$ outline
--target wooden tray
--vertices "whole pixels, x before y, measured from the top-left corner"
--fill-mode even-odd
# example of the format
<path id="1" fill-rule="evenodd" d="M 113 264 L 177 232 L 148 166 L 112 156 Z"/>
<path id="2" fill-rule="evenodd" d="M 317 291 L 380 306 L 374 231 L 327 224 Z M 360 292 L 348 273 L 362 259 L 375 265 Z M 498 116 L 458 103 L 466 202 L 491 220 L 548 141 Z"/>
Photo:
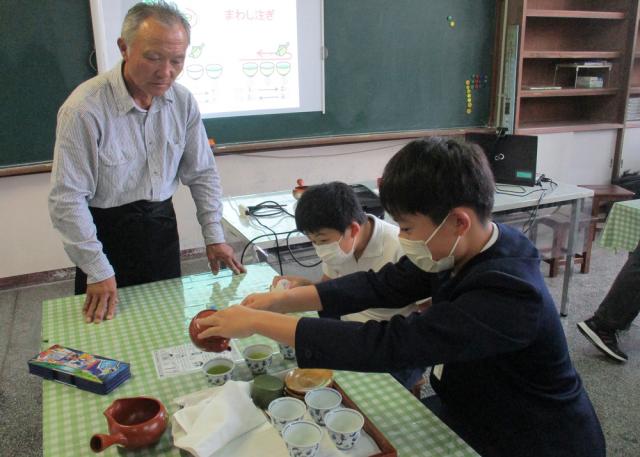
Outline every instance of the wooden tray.
<path id="1" fill-rule="evenodd" d="M 371 455 L 370 457 L 397 457 L 397 451 L 383 434 L 368 418 L 360 409 L 356 404 L 344 391 L 334 379 L 332 387 L 342 395 L 342 403 L 347 407 L 356 410 L 361 413 L 364 418 L 364 423 L 363 430 L 374 440 L 381 451 L 379 453 Z"/>

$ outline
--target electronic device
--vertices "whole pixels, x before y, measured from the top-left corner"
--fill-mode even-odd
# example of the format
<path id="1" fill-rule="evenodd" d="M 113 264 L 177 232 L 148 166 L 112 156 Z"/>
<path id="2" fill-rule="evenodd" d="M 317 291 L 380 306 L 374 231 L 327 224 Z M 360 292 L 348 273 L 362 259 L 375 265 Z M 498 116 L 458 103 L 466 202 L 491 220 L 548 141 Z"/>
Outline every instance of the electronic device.
<path id="1" fill-rule="evenodd" d="M 354 192 L 365 213 L 372 214 L 380 219 L 384 219 L 384 209 L 381 204 L 379 196 L 369 188 L 361 184 L 350 185 Z"/>
<path id="2" fill-rule="evenodd" d="M 528 186 L 533 187 L 536 182 L 537 149 L 538 141 L 537 136 L 487 134 L 471 133 L 466 135 L 466 141 L 480 146 L 486 155 L 494 175 L 496 183 Z"/>

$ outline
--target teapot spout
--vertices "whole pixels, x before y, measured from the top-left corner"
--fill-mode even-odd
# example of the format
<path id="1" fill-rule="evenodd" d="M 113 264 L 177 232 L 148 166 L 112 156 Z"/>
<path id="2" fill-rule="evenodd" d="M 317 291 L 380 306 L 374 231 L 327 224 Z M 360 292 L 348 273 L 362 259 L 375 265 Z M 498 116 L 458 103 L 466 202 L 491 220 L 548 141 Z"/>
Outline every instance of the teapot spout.
<path id="1" fill-rule="evenodd" d="M 125 436 L 121 433 L 117 433 L 111 435 L 101 434 L 97 434 L 93 435 L 90 441 L 90 446 L 93 451 L 97 453 L 102 451 L 111 446 L 115 444 L 126 446 L 127 442 Z"/>

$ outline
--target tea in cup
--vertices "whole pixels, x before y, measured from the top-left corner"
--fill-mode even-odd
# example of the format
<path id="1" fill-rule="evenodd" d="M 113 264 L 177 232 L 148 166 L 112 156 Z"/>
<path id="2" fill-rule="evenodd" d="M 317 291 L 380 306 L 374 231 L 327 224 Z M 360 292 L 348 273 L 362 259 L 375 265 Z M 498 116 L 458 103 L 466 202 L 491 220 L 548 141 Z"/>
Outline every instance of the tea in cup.
<path id="1" fill-rule="evenodd" d="M 215 386 L 221 386 L 231 379 L 232 374 L 235 364 L 232 360 L 226 358 L 218 357 L 210 360 L 204 364 L 202 368 L 209 383 Z"/>
<path id="2" fill-rule="evenodd" d="M 324 419 L 326 427 L 332 440 L 338 449 L 343 450 L 347 450 L 353 447 L 360 437 L 362 428 L 364 424 L 364 419 L 361 413 L 355 410 L 347 408 L 337 408 L 326 413 Z"/>
<path id="3" fill-rule="evenodd" d="M 306 406 L 304 402 L 295 398 L 289 397 L 282 397 L 274 400 L 269 404 L 267 411 L 271 422 L 278 432 L 281 433 L 284 426 L 291 422 L 302 420 L 303 417 L 306 412 Z"/>
<path id="4" fill-rule="evenodd" d="M 256 344 L 244 348 L 243 355 L 247 365 L 253 375 L 263 374 L 266 373 L 268 368 L 272 362 L 272 347 L 266 344 Z"/>
<path id="5" fill-rule="evenodd" d="M 289 453 L 290 457 L 314 457 L 318 452 L 322 435 L 322 429 L 314 423 L 309 421 L 296 421 L 286 424 L 282 431 L 282 435 Z"/>
<path id="6" fill-rule="evenodd" d="M 324 418 L 327 413 L 332 410 L 339 407 L 342 401 L 342 396 L 336 389 L 326 387 L 309 391 L 305 395 L 305 402 L 309 408 L 309 411 L 314 421 L 319 425 L 325 425 Z"/>

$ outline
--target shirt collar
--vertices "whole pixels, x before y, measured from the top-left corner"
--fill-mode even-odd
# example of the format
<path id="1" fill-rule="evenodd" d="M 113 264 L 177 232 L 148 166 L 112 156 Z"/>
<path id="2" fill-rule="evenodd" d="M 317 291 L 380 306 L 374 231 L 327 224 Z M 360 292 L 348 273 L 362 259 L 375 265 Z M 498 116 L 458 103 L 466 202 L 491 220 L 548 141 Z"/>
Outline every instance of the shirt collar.
<path id="1" fill-rule="evenodd" d="M 363 252 L 360 258 L 380 257 L 383 255 L 384 243 L 384 232 L 382 228 L 379 223 L 380 221 L 374 216 L 367 214 L 368 219 L 371 224 L 372 228 L 371 236 L 368 243 Z"/>
<path id="2" fill-rule="evenodd" d="M 135 103 L 133 98 L 129 93 L 126 86 L 122 72 L 123 66 L 123 61 L 121 61 L 107 73 L 108 80 L 113 90 L 115 100 L 118 110 L 118 114 L 123 115 L 134 109 L 141 110 Z M 159 111 L 165 105 L 174 100 L 174 89 L 172 85 L 161 97 L 154 97 L 153 103 L 148 111 L 151 112 Z"/>

